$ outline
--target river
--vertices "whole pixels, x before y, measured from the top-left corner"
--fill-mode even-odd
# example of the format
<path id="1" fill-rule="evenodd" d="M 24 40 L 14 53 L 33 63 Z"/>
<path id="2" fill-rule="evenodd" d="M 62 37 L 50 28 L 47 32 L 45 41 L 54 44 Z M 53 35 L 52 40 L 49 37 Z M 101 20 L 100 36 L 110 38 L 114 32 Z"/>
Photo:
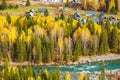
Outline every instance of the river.
<path id="1" fill-rule="evenodd" d="M 59 67 L 61 72 L 69 71 L 70 72 L 74 72 L 87 71 L 93 72 L 94 71 L 100 71 L 100 62 L 97 62 L 93 63 L 88 63 L 84 64 L 70 65 L 63 65 L 59 66 Z M 105 70 L 109 70 L 120 69 L 120 60 L 112 60 L 110 61 L 105 61 L 104 64 Z M 35 69 L 39 69 L 46 68 L 49 70 L 55 70 L 58 66 L 31 66 Z"/>

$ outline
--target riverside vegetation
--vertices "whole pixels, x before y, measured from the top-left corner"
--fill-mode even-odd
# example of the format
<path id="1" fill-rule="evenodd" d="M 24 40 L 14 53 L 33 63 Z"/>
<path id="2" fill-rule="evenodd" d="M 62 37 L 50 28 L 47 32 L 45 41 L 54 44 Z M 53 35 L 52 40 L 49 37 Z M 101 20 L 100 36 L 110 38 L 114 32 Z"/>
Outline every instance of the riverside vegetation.
<path id="1" fill-rule="evenodd" d="M 6 58 L 5 63 L 1 68 L 0 71 L 0 80 L 72 80 L 71 78 L 72 74 L 71 76 L 69 72 L 65 72 L 62 77 L 61 74 L 59 67 L 57 68 L 55 68 L 57 69 L 53 71 L 49 71 L 46 69 L 42 69 L 36 68 L 38 69 L 33 69 L 33 67 L 29 65 L 25 67 L 19 66 L 11 66 L 8 64 L 8 60 Z M 97 80 L 105 80 L 105 73 L 104 66 L 104 62 L 102 62 L 101 65 L 101 73 L 102 74 L 98 75 Z M 78 76 L 77 80 L 90 80 L 89 76 L 87 76 L 84 72 L 80 72 Z M 112 76 L 110 80 L 113 80 Z M 113 78 L 116 80 L 118 79 Z"/>

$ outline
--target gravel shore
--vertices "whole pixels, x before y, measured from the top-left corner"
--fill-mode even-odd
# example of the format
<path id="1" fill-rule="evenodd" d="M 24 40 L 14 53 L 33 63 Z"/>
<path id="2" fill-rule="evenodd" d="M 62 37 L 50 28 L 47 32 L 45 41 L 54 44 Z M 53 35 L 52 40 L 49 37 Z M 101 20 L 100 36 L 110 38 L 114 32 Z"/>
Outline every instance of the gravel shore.
<path id="1" fill-rule="evenodd" d="M 97 56 L 83 57 L 78 60 L 79 61 L 73 62 L 69 62 L 68 65 L 72 64 L 76 64 L 74 65 L 79 64 L 83 64 L 87 63 L 96 62 L 105 61 L 116 60 L 120 59 L 120 55 L 118 54 L 105 54 L 107 55 L 102 55 L 98 56 L 97 54 Z"/>
<path id="2" fill-rule="evenodd" d="M 88 71 L 81 71 L 84 73 L 91 79 L 89 80 L 98 80 L 98 76 L 102 73 L 100 71 L 96 71 L 92 72 Z M 109 71 L 111 70 L 107 70 L 105 71 L 106 75 L 106 80 L 110 80 L 109 79 L 108 75 L 113 75 L 111 76 L 116 75 L 120 72 L 120 69 L 116 69 L 114 70 Z M 78 80 L 78 79 L 80 72 L 70 72 L 71 80 Z M 61 73 L 60 80 L 63 80 L 64 73 L 62 71 Z"/>

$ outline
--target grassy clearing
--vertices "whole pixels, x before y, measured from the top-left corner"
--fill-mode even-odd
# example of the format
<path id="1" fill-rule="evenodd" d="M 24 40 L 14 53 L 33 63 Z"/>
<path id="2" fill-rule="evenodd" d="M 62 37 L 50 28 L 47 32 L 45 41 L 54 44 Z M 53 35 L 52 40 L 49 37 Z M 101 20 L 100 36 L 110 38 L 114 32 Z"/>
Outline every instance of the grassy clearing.
<path id="1" fill-rule="evenodd" d="M 29 7 L 23 6 L 19 6 L 19 8 L 17 9 L 12 9 L 0 10 L 0 12 L 3 16 L 4 15 L 7 13 L 13 15 L 24 15 L 24 13 L 29 11 L 30 9 L 34 9 L 36 12 L 38 9 L 39 8 L 44 7 L 48 9 L 50 13 L 51 12 L 54 12 L 54 14 L 57 9 L 54 7 L 48 7 L 37 5 L 33 5 L 31 6 L 27 6 Z"/>
<path id="2" fill-rule="evenodd" d="M 50 7 L 50 6 L 42 6 L 40 4 L 35 4 L 36 5 L 28 6 L 27 8 L 26 6 L 22 6 L 20 5 L 18 9 L 6 9 L 6 10 L 0 10 L 0 13 L 1 15 L 6 15 L 6 13 L 11 14 L 11 15 L 24 15 L 25 14 L 25 12 L 28 12 L 30 9 L 34 9 L 36 11 L 38 10 L 38 8 L 41 8 L 44 7 L 44 8 L 47 8 L 49 12 L 50 15 L 53 16 L 53 17 L 56 16 L 57 13 L 58 12 L 58 8 L 55 7 Z M 84 14 L 85 12 L 84 10 L 75 10 L 75 9 L 69 8 L 67 11 L 64 12 L 66 13 L 66 16 L 73 14 L 74 12 L 76 12 L 76 11 L 79 12 L 80 14 Z M 117 15 L 114 15 L 116 18 L 120 18 L 120 12 Z M 105 14 L 107 17 L 110 16 L 111 14 Z M 97 15 L 99 12 L 97 12 Z M 41 14 L 41 13 L 40 13 Z M 113 15 L 113 14 L 112 15 Z"/>

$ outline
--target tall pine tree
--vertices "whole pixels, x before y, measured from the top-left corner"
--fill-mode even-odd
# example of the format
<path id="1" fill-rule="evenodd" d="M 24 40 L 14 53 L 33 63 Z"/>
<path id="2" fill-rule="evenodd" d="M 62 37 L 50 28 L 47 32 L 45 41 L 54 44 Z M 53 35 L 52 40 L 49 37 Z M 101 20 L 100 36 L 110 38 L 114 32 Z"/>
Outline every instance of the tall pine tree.
<path id="1" fill-rule="evenodd" d="M 101 35 L 100 43 L 99 52 L 103 54 L 104 53 L 110 52 L 109 51 L 108 38 L 107 34 L 107 30 L 105 29 L 103 29 L 103 31 Z"/>
<path id="2" fill-rule="evenodd" d="M 2 0 L 2 2 L 0 6 L 1 11 L 2 10 L 7 9 L 7 5 L 6 0 Z"/>
<path id="3" fill-rule="evenodd" d="M 27 0 L 26 5 L 26 6 L 30 6 L 30 0 Z"/>
<path id="4" fill-rule="evenodd" d="M 101 66 L 101 71 L 100 80 L 106 80 L 105 74 L 104 61 L 102 61 Z"/>
<path id="5" fill-rule="evenodd" d="M 18 62 L 23 62 L 25 60 L 26 52 L 26 45 L 24 41 L 19 38 L 18 39 L 16 43 L 16 51 Z"/>
<path id="6" fill-rule="evenodd" d="M 35 62 L 39 62 L 38 63 L 42 62 L 42 45 L 41 40 L 39 36 L 37 36 L 35 40 L 35 44 L 36 52 L 36 57 Z"/>
<path id="7" fill-rule="evenodd" d="M 114 27 L 113 31 L 112 29 L 111 38 L 111 48 L 116 54 L 118 51 L 118 31 L 117 27 Z"/>
<path id="8" fill-rule="evenodd" d="M 75 61 L 78 60 L 80 55 L 82 55 L 82 49 L 81 40 L 81 36 L 79 36 L 76 42 L 74 47 L 73 52 L 74 59 Z"/>

